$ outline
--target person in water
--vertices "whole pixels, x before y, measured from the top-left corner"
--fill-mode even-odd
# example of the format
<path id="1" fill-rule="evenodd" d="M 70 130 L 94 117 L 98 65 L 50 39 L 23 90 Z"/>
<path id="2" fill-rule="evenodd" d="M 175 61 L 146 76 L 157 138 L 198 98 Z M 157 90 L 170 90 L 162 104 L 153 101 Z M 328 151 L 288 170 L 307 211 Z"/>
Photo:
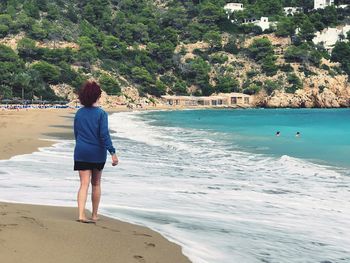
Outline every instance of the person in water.
<path id="1" fill-rule="evenodd" d="M 102 92 L 100 86 L 95 82 L 86 82 L 79 91 L 79 99 L 83 107 L 79 109 L 76 113 L 74 120 L 75 149 L 74 150 L 74 170 L 79 172 L 80 182 L 80 186 L 77 197 L 78 207 L 78 222 L 87 223 L 95 223 L 98 219 L 98 211 L 101 194 L 101 188 L 100 186 L 102 173 L 107 157 L 107 151 L 111 154 L 112 166 L 118 165 L 118 158 L 109 134 L 107 113 L 98 106 L 98 103 Z M 92 202 L 92 215 L 91 219 L 87 219 L 85 212 L 85 208 L 90 182 L 91 180 L 92 192 L 91 196 Z"/>
<path id="2" fill-rule="evenodd" d="M 280 136 L 280 131 L 277 131 L 276 134 L 276 136 Z"/>
<path id="3" fill-rule="evenodd" d="M 300 137 L 301 133 L 300 135 L 300 132 L 296 132 L 296 137 Z"/>

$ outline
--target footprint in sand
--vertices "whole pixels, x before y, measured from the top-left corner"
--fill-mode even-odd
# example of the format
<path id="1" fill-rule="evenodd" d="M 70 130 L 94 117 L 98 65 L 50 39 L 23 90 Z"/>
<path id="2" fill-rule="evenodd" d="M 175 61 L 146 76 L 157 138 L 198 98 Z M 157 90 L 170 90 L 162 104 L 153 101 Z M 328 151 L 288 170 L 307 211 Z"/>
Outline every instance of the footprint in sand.
<path id="1" fill-rule="evenodd" d="M 120 231 L 115 229 L 109 228 L 105 226 L 97 226 L 103 229 L 112 231 L 113 232 L 120 232 Z"/>
<path id="2" fill-rule="evenodd" d="M 143 233 L 138 233 L 135 231 L 134 230 L 134 235 L 139 236 L 152 237 L 151 235 Z"/>
<path id="3" fill-rule="evenodd" d="M 45 225 L 36 219 L 31 217 L 23 216 L 20 217 L 30 222 L 31 223 L 35 224 L 43 228 L 47 229 L 47 227 L 45 227 Z"/>
<path id="4" fill-rule="evenodd" d="M 0 224 L 0 228 L 9 227 L 15 227 L 19 225 L 17 224 Z"/>
<path id="5" fill-rule="evenodd" d="M 146 246 L 146 248 L 153 248 L 157 246 L 153 243 L 144 242 L 144 243 Z"/>
<path id="6" fill-rule="evenodd" d="M 134 255 L 134 259 L 138 260 L 137 261 L 137 262 L 144 263 L 146 262 L 144 258 L 143 257 L 143 256 L 138 255 Z"/>

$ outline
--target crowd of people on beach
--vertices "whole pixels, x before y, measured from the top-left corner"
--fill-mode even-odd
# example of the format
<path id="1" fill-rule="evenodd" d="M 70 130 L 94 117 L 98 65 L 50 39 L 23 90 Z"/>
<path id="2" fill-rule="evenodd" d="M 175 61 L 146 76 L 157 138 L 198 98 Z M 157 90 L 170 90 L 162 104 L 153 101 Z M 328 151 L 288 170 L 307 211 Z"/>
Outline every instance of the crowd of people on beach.
<path id="1" fill-rule="evenodd" d="M 77 107 L 73 107 L 66 105 L 48 104 L 29 104 L 25 105 L 19 104 L 10 104 L 6 105 L 0 105 L 0 109 L 3 110 L 15 110 L 19 111 L 19 110 L 38 109 L 65 109 L 69 108 L 74 109 Z"/>

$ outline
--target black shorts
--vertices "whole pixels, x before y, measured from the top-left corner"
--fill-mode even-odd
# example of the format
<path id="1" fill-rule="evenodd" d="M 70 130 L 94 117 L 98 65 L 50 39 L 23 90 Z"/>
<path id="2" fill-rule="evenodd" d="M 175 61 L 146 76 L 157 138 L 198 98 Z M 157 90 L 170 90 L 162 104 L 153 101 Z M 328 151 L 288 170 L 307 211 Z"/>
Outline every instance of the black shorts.
<path id="1" fill-rule="evenodd" d="M 92 170 L 96 169 L 100 171 L 103 170 L 105 163 L 106 162 L 100 163 L 95 163 L 87 162 L 75 161 L 74 164 L 74 171 L 87 170 Z"/>

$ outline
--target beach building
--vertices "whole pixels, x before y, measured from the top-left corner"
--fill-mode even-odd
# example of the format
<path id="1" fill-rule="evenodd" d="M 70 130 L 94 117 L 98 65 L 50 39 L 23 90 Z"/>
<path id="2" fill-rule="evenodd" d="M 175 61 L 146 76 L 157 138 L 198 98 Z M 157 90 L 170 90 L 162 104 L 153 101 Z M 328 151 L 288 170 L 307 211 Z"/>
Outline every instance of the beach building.
<path id="1" fill-rule="evenodd" d="M 243 11 L 244 9 L 244 7 L 242 3 L 227 3 L 224 7 L 224 9 L 226 13 L 227 14 L 231 14 L 235 12 L 236 11 Z"/>
<path id="2" fill-rule="evenodd" d="M 161 97 L 167 105 L 174 106 L 191 107 L 191 106 L 226 107 L 250 107 L 252 104 L 252 96 L 241 93 L 220 93 L 220 94 L 209 96 L 203 96 L 199 97 L 193 96 L 178 96 L 166 95 Z"/>
<path id="3" fill-rule="evenodd" d="M 283 9 L 285 10 L 283 11 L 286 16 L 293 16 L 298 13 L 300 13 L 304 10 L 303 9 L 302 7 L 284 7 Z"/>
<path id="4" fill-rule="evenodd" d="M 344 25 L 346 26 L 342 26 L 331 28 L 327 28 L 321 31 L 318 31 L 313 39 L 313 43 L 316 44 L 323 44 L 323 45 L 328 52 L 331 52 L 335 45 L 337 41 L 341 40 L 342 38 L 346 38 L 348 32 L 350 32 L 350 25 Z"/>
<path id="5" fill-rule="evenodd" d="M 267 17 L 262 17 L 259 19 L 254 19 L 256 18 L 248 19 L 244 19 L 244 23 L 242 24 L 247 24 L 251 23 L 257 26 L 261 27 L 262 31 L 264 31 L 268 29 L 270 29 L 270 27 L 276 25 L 276 23 L 274 22 L 269 22 L 269 18 Z"/>
<path id="6" fill-rule="evenodd" d="M 323 9 L 328 6 L 334 5 L 334 0 L 314 0 L 314 9 Z"/>

